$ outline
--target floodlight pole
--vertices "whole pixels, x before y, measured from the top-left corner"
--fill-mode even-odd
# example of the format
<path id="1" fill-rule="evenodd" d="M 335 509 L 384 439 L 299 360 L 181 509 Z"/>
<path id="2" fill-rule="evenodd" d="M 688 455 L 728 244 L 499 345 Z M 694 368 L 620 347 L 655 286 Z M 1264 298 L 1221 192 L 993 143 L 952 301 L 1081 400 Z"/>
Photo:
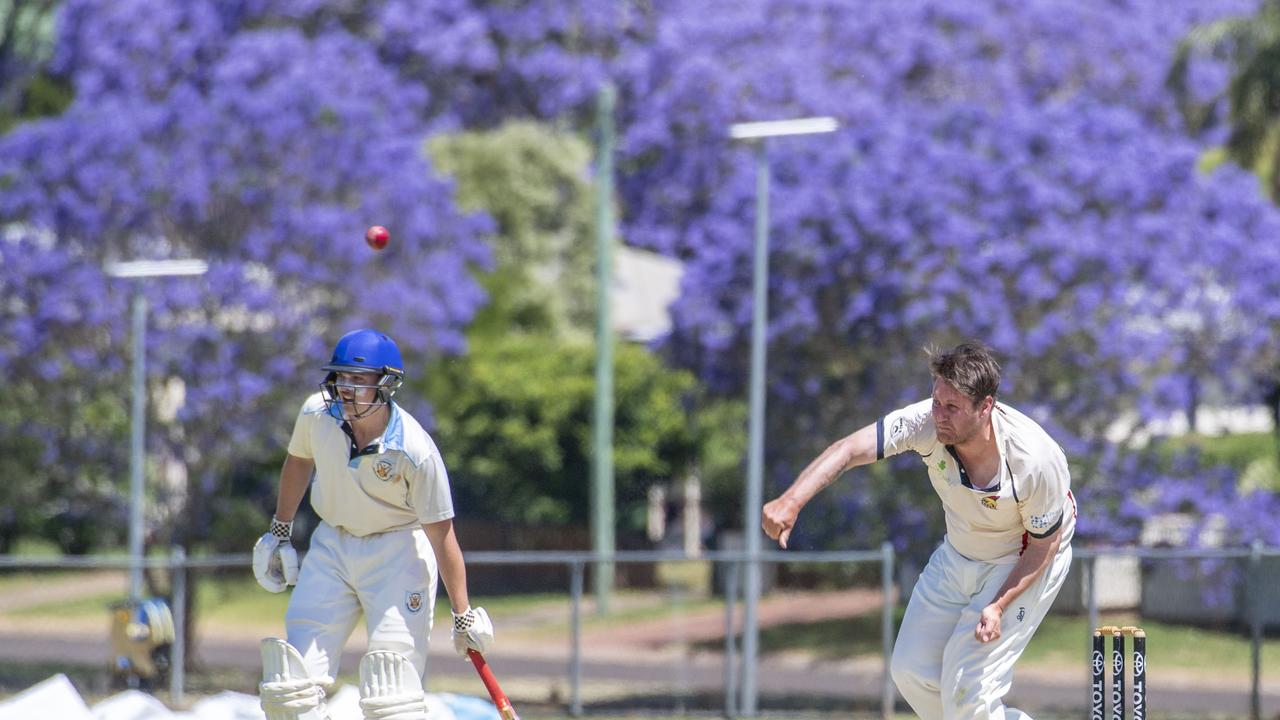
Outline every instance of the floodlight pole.
<path id="1" fill-rule="evenodd" d="M 749 444 L 747 490 L 744 505 L 744 536 L 747 558 L 744 588 L 744 606 L 742 656 L 743 661 L 740 712 L 744 717 L 757 715 L 758 605 L 762 588 L 760 563 L 764 441 L 768 268 L 768 240 L 770 171 L 765 144 L 766 137 L 833 132 L 839 127 L 835 118 L 819 117 L 783 121 L 741 123 L 730 126 L 730 138 L 752 142 L 754 146 L 756 174 L 756 212 L 753 257 L 753 303 L 749 397 Z"/>
<path id="2" fill-rule="evenodd" d="M 128 540 L 130 560 L 129 597 L 132 602 L 142 599 L 144 543 L 144 482 L 146 407 L 145 368 L 146 362 L 147 301 L 140 282 L 135 284 L 132 302 L 132 392 L 131 415 L 129 535 Z M 202 261 L 188 260 L 142 261 L 109 263 L 104 270 L 109 277 L 132 279 L 186 275 L 200 275 L 207 271 L 207 264 Z"/>

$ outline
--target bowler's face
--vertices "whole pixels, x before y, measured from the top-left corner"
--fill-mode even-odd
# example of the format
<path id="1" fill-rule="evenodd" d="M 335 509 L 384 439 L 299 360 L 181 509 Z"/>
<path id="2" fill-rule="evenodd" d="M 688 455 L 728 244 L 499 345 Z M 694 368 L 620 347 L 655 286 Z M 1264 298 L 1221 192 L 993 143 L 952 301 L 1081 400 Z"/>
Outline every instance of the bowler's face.
<path id="1" fill-rule="evenodd" d="M 944 380 L 935 377 L 932 394 L 932 413 L 935 423 L 938 440 L 947 445 L 961 445 L 975 437 L 988 417 L 993 402 L 989 396 L 976 402 Z"/>

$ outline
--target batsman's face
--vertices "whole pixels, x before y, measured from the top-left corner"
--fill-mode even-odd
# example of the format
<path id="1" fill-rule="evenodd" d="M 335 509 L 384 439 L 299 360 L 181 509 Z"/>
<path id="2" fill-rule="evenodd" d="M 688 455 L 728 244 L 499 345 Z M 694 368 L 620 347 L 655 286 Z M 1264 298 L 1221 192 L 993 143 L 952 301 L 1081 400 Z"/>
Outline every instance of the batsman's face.
<path id="1" fill-rule="evenodd" d="M 989 395 L 978 402 L 961 392 L 944 380 L 935 378 L 932 393 L 932 414 L 934 419 L 938 440 L 948 445 L 961 445 L 974 438 L 989 419 L 995 400 Z"/>
<path id="2" fill-rule="evenodd" d="M 338 394 L 345 406 L 363 406 L 374 402 L 376 398 L 376 387 L 380 376 L 376 373 L 338 372 L 335 377 L 334 382 Z"/>

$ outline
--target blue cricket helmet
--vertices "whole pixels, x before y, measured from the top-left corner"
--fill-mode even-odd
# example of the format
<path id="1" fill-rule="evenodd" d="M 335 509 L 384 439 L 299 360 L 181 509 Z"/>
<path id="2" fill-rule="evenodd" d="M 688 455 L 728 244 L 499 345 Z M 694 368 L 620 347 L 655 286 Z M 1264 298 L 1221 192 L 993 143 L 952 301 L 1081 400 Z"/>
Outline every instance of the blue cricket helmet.
<path id="1" fill-rule="evenodd" d="M 330 372 L 375 372 L 380 374 L 404 377 L 404 366 L 400 351 L 394 340 L 387 335 L 372 329 L 359 329 L 346 334 L 336 343 L 330 362 L 321 369 Z"/>
<path id="2" fill-rule="evenodd" d="M 380 376 L 376 385 L 368 386 L 342 384 L 348 388 L 368 387 L 376 391 L 374 402 L 362 402 L 349 398 L 351 406 L 350 419 L 359 419 L 375 411 L 379 406 L 390 404 L 392 397 L 405 378 L 402 356 L 397 345 L 389 336 L 372 329 L 360 329 L 348 333 L 341 338 L 336 345 L 329 363 L 321 368 L 328 374 L 321 384 L 323 399 L 331 414 L 340 417 L 344 415 L 342 408 L 343 402 L 337 380 L 337 373 L 376 373 Z"/>

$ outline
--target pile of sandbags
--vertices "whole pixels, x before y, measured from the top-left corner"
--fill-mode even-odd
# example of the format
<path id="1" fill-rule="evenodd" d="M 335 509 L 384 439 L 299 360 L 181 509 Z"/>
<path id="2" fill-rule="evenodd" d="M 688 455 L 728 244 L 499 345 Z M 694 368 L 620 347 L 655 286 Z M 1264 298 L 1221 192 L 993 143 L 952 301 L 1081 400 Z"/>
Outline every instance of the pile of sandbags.
<path id="1" fill-rule="evenodd" d="M 197 701 L 189 711 L 172 711 L 156 698 L 136 690 L 123 691 L 90 707 L 65 675 L 58 674 L 6 700 L 0 700 L 0 720 L 265 720 L 256 696 L 229 691 Z M 498 713 L 490 701 L 480 698 L 449 694 L 427 694 L 431 720 L 498 720 Z M 345 686 L 327 702 L 332 720 L 360 720 L 359 695 L 355 687 Z"/>

